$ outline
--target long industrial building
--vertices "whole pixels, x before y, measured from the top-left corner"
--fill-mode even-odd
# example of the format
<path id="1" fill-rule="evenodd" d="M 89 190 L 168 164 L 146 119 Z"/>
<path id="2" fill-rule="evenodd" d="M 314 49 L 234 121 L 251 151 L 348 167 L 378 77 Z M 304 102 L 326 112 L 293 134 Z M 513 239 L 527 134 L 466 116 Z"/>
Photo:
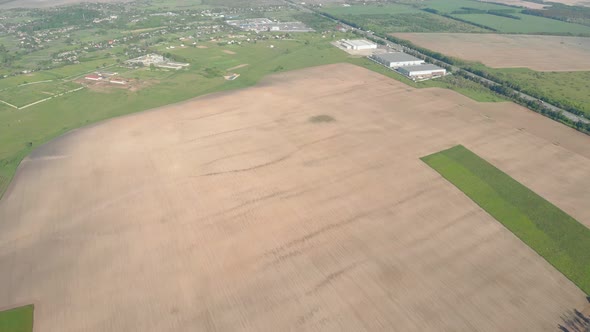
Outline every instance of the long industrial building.
<path id="1" fill-rule="evenodd" d="M 345 48 L 346 49 L 359 50 L 376 49 L 377 45 L 376 44 L 363 39 L 359 39 L 357 40 L 344 40 L 340 41 L 341 46 Z"/>
<path id="2" fill-rule="evenodd" d="M 413 79 L 423 79 L 442 76 L 446 75 L 446 69 L 440 67 L 432 64 L 423 64 L 419 65 L 399 67 L 397 70 L 401 73 Z"/>
<path id="3" fill-rule="evenodd" d="M 374 54 L 370 58 L 388 67 L 392 68 L 396 68 L 406 66 L 413 66 L 423 64 L 424 60 L 415 57 L 406 53 L 400 52 L 392 52 L 394 53 Z"/>

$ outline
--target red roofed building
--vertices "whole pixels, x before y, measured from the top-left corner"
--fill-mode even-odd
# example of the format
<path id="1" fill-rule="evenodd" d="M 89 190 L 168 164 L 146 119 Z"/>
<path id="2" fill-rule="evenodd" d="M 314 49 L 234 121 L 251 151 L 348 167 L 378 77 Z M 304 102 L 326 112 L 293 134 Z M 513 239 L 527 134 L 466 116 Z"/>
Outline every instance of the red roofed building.
<path id="1" fill-rule="evenodd" d="M 94 74 L 91 74 L 84 77 L 86 78 L 84 79 L 91 80 L 97 81 L 102 79 L 102 77 L 98 75 Z"/>

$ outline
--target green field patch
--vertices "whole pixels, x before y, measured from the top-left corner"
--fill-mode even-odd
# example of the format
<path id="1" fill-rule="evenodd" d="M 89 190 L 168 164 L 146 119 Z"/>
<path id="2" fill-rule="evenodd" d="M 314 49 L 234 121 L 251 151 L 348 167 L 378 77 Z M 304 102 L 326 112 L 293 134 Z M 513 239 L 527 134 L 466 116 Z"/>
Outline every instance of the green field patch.
<path id="1" fill-rule="evenodd" d="M 77 76 L 82 76 L 89 73 L 99 70 L 103 67 L 107 67 L 115 64 L 116 60 L 112 58 L 101 58 L 82 62 L 79 64 L 69 65 L 47 71 L 47 73 L 63 78 L 73 78 Z"/>
<path id="2" fill-rule="evenodd" d="M 422 158 L 421 159 L 512 232 L 526 244 L 545 259 L 587 294 L 590 294 L 590 230 L 586 227 L 546 200 L 464 147 L 460 145 Z"/>
<path id="3" fill-rule="evenodd" d="M 590 71 L 562 72 L 539 72 L 524 68 L 514 68 L 496 69 L 484 67 L 484 69 L 500 79 L 517 84 L 522 91 L 535 95 L 542 95 L 545 101 L 562 107 L 568 109 L 576 109 L 585 113 L 590 117 Z"/>
<path id="4" fill-rule="evenodd" d="M 3 311 L 0 311 L 0 332 L 33 332 L 33 323 L 34 305 L 28 305 L 20 307 Z"/>
<path id="5" fill-rule="evenodd" d="M 60 94 L 80 87 L 80 85 L 72 82 L 52 81 L 54 82 L 32 83 L 6 88 L 0 91 L 0 99 L 16 106 L 21 107 L 40 100 L 55 96 Z"/>
<path id="6" fill-rule="evenodd" d="M 37 72 L 25 75 L 14 76 L 0 79 L 0 91 L 7 88 L 11 88 L 20 85 L 30 83 L 46 81 L 53 80 L 60 78 L 60 76 L 45 71 Z"/>

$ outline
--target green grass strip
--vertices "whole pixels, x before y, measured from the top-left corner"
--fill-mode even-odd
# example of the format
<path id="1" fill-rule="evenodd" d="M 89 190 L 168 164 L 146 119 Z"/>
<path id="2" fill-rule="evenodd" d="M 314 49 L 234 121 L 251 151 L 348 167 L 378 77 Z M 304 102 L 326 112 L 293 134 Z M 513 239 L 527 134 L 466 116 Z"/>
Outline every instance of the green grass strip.
<path id="1" fill-rule="evenodd" d="M 33 332 L 33 317 L 34 305 L 28 305 L 4 311 L 0 311 L 0 332 Z"/>
<path id="2" fill-rule="evenodd" d="M 465 194 L 551 264 L 587 294 L 590 294 L 590 230 L 567 214 L 486 161 L 459 144 L 458 146 L 421 158 L 426 163 Z"/>

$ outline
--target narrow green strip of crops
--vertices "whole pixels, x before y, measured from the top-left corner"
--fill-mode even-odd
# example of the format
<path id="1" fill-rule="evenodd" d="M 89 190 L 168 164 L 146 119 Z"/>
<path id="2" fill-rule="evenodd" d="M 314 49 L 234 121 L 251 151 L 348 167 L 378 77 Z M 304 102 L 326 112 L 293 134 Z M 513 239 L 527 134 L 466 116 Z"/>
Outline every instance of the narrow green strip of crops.
<path id="1" fill-rule="evenodd" d="M 28 305 L 4 311 L 0 311 L 0 332 L 32 332 L 33 328 L 33 313 L 34 309 L 33 305 Z"/>
<path id="2" fill-rule="evenodd" d="M 459 144 L 458 146 L 421 158 L 426 163 L 459 189 L 556 268 L 587 294 L 590 294 L 590 230 L 558 208 L 486 161 Z"/>

